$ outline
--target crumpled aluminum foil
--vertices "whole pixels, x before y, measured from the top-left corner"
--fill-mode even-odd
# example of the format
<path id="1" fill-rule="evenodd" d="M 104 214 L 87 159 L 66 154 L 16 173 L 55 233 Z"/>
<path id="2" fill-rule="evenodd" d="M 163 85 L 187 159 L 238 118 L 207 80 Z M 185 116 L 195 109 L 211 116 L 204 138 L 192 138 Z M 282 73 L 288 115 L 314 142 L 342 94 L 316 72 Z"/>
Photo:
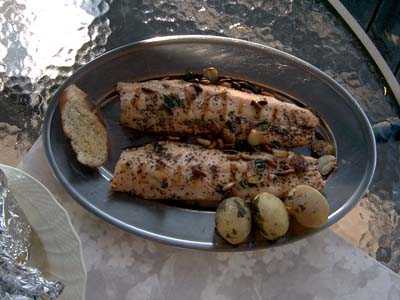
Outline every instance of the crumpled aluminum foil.
<path id="1" fill-rule="evenodd" d="M 57 298 L 61 293 L 64 287 L 62 283 L 58 281 L 50 281 L 43 278 L 41 272 L 36 268 L 25 266 L 25 264 L 28 260 L 30 243 L 31 229 L 23 213 L 18 207 L 14 198 L 9 194 L 7 183 L 7 179 L 3 171 L 0 168 L 0 299 L 9 300 L 47 299 L 52 300 Z"/>
<path id="2" fill-rule="evenodd" d="M 13 258 L 7 255 L 8 254 L 4 252 L 0 254 L 0 300 L 8 297 L 11 299 L 24 299 L 23 296 L 27 299 L 37 299 L 34 297 L 46 297 L 51 300 L 57 298 L 61 293 L 63 289 L 63 284 L 58 281 L 49 281 L 43 278 L 41 272 L 37 269 L 18 264 Z"/>
<path id="3" fill-rule="evenodd" d="M 4 233 L 6 229 L 5 220 L 5 200 L 8 194 L 8 188 L 7 179 L 3 171 L 0 168 L 0 234 Z"/>
<path id="4" fill-rule="evenodd" d="M 31 228 L 23 212 L 19 208 L 12 194 L 8 193 L 7 186 L 7 182 L 4 174 L 0 169 L 0 251 L 5 252 L 16 261 L 23 264 L 27 262 L 29 257 L 29 251 L 31 235 Z"/>

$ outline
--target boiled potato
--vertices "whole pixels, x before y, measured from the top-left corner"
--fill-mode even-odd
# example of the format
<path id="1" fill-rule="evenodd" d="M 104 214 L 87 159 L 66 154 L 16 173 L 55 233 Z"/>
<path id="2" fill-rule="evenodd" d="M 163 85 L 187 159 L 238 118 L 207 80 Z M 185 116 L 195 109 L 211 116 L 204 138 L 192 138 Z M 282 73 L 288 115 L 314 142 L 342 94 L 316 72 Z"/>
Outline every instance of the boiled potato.
<path id="1" fill-rule="evenodd" d="M 216 215 L 215 220 L 216 224 L 216 228 L 219 234 L 228 242 L 232 244 L 239 244 L 246 241 L 247 238 L 251 231 L 251 213 L 249 208 L 241 198 L 237 197 L 232 197 L 224 200 L 220 203 L 216 211 Z"/>
<path id="2" fill-rule="evenodd" d="M 255 221 L 264 237 L 270 240 L 274 240 L 285 235 L 288 230 L 289 226 L 289 218 L 288 213 L 285 206 L 281 200 L 273 195 L 265 192 L 258 195 L 253 199 L 253 206 Z"/>
<path id="3" fill-rule="evenodd" d="M 329 214 L 329 205 L 326 198 L 317 190 L 309 186 L 305 185 L 299 185 L 291 190 L 288 195 L 288 198 L 285 203 L 289 209 L 290 213 L 294 216 L 299 223 L 304 226 L 310 228 L 318 228 L 323 226 L 327 222 Z"/>

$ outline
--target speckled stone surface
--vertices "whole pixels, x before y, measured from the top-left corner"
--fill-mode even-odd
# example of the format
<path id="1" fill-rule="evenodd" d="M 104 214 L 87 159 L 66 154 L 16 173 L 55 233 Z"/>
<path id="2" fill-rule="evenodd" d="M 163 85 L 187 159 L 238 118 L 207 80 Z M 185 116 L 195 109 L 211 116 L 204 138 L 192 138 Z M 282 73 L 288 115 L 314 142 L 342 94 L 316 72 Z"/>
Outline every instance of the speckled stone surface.
<path id="1" fill-rule="evenodd" d="M 330 75 L 346 88 L 361 104 L 373 124 L 398 115 L 398 106 L 373 63 L 354 36 L 325 1 L 298 0 L 294 1 L 262 0 L 220 1 L 142 1 L 115 0 L 47 1 L 3 0 L 0 5 L 0 121 L 18 127 L 18 132 L 11 135 L 0 130 L 0 151 L 12 153 L 9 161 L 15 163 L 39 135 L 41 123 L 52 94 L 62 81 L 78 68 L 105 51 L 133 41 L 160 35 L 177 34 L 214 34 L 240 38 L 269 45 L 293 54 L 315 65 Z M 398 213 L 400 209 L 399 147 L 395 141 L 377 146 L 379 158 L 377 172 L 368 197 L 358 206 L 350 221 L 339 223 L 338 232 L 397 272 L 400 270 L 400 228 L 398 224 Z M 357 228 L 351 226 L 346 228 L 346 224 L 360 224 Z"/>

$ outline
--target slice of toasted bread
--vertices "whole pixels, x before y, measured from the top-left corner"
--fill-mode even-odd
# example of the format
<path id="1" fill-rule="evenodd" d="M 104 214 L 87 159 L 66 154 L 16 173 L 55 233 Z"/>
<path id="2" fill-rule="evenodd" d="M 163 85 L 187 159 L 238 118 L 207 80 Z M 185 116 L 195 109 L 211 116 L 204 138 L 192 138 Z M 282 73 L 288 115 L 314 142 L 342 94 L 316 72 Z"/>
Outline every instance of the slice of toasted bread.
<path id="1" fill-rule="evenodd" d="M 86 94 L 75 85 L 69 85 L 62 93 L 60 99 L 60 105 L 62 125 L 65 135 L 70 139 L 72 147 L 77 156 L 77 160 L 84 165 L 91 167 L 98 167 L 105 163 L 108 157 L 108 138 L 106 126 L 92 104 L 88 99 Z"/>

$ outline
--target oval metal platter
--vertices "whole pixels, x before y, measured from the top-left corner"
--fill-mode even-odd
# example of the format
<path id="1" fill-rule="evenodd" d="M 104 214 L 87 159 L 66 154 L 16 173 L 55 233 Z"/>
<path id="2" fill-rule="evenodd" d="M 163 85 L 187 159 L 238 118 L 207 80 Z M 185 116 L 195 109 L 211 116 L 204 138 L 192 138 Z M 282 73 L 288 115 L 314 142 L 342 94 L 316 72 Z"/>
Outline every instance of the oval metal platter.
<path id="1" fill-rule="evenodd" d="M 330 202 L 331 212 L 326 227 L 335 223 L 349 211 L 365 193 L 372 178 L 376 162 L 376 147 L 372 129 L 366 116 L 352 96 L 331 78 L 313 66 L 287 53 L 262 45 L 241 40 L 214 36 L 171 36 L 151 39 L 127 45 L 106 53 L 81 68 L 62 85 L 55 94 L 48 109 L 44 125 L 43 137 L 47 157 L 56 176 L 74 198 L 87 209 L 106 221 L 135 234 L 169 244 L 182 247 L 213 250 L 238 251 L 250 250 L 280 245 L 294 241 L 317 231 L 312 231 L 302 235 L 283 238 L 273 243 L 253 237 L 250 242 L 234 247 L 226 243 L 214 233 L 214 212 L 210 210 L 178 207 L 172 204 L 143 200 L 127 194 L 110 192 L 109 181 L 115 164 L 122 150 L 128 147 L 140 145 L 153 139 L 145 133 L 131 137 L 118 123 L 119 108 L 117 103 L 110 103 L 102 108 L 111 138 L 111 156 L 108 163 L 98 170 L 90 170 L 79 165 L 62 131 L 60 119 L 59 102 L 60 92 L 70 84 L 75 84 L 87 93 L 92 101 L 96 102 L 112 90 L 118 81 L 135 81 L 171 75 L 182 74 L 189 70 L 200 72 L 203 68 L 212 66 L 218 69 L 221 75 L 260 84 L 298 100 L 313 110 L 326 124 L 337 152 L 338 168 L 329 178 L 324 192 Z"/>

